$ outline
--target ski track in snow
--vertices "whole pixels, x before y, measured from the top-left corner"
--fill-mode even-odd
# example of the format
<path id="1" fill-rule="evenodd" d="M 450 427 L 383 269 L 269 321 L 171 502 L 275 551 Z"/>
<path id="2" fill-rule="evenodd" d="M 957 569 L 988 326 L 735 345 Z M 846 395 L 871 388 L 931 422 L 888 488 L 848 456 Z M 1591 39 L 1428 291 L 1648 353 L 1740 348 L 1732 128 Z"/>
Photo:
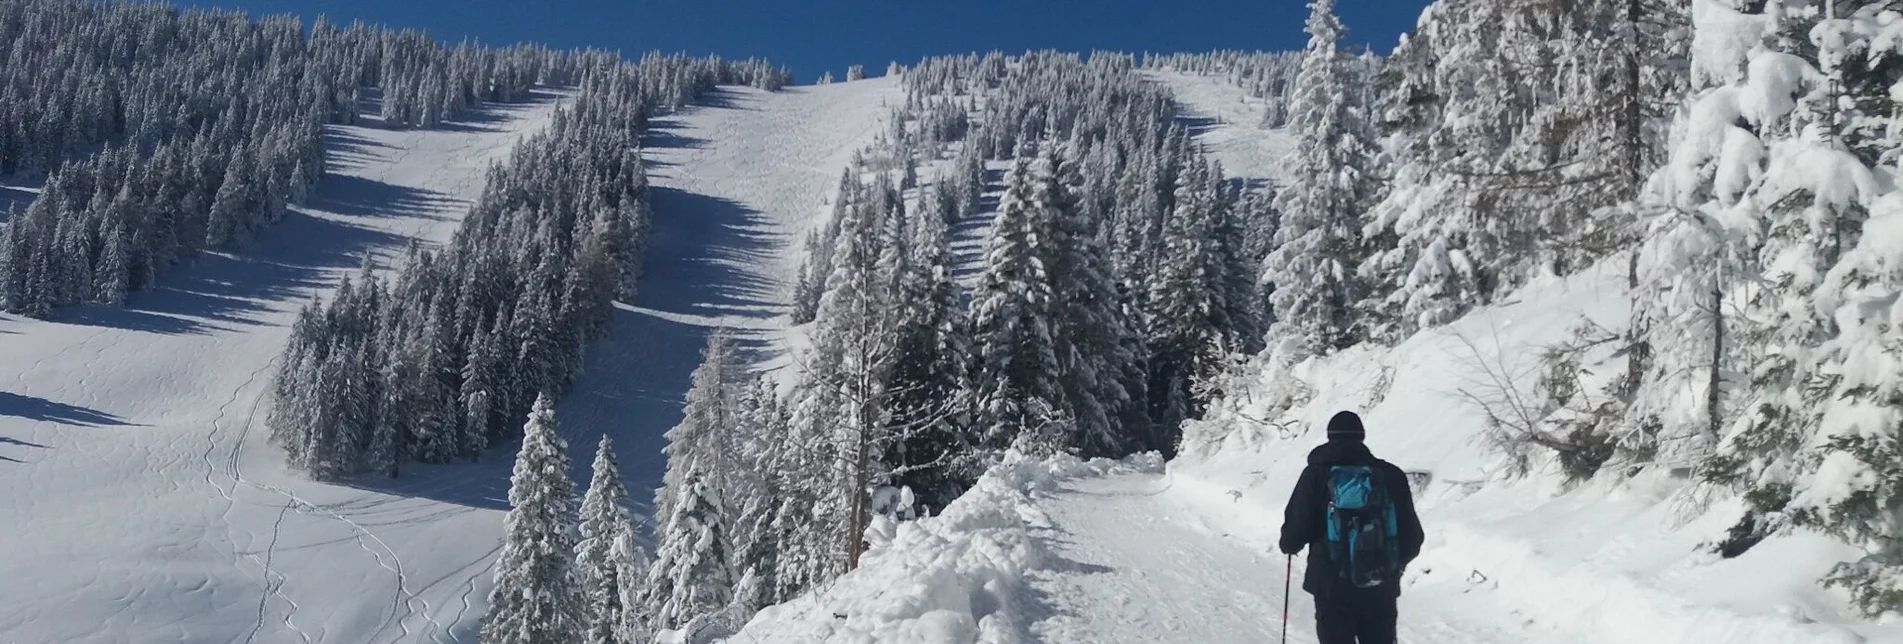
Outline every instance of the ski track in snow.
<path id="1" fill-rule="evenodd" d="M 1033 616 L 1042 612 L 1030 631 L 1046 644 L 1148 643 L 1253 644 L 1279 641 L 1288 561 L 1275 547 L 1276 534 L 1258 525 L 1240 525 L 1234 511 L 1221 511 L 1172 487 L 1166 474 L 1115 474 L 1067 481 L 1055 492 L 1039 496 L 1036 505 L 1048 515 L 1050 525 L 1033 531 L 1053 558 L 1029 576 Z M 1577 641 L 1506 629 L 1479 616 L 1449 614 L 1414 604 L 1406 593 L 1401 600 L 1400 641 L 1416 644 L 1473 644 Z M 1301 590 L 1302 557 L 1295 558 L 1288 642 L 1315 643 L 1313 599 Z"/>
<path id="2" fill-rule="evenodd" d="M 486 589 L 486 565 L 495 552 L 494 540 L 470 536 L 499 534 L 501 515 L 492 508 L 415 492 L 454 484 L 470 467 L 415 468 L 400 482 L 364 481 L 358 487 L 315 483 L 284 471 L 281 452 L 262 437 L 266 395 L 289 324 L 311 296 L 328 294 L 368 251 L 389 262 L 409 240 L 444 243 L 479 190 L 489 163 L 503 159 L 519 136 L 546 123 L 559 96 L 543 92 L 531 103 L 488 107 L 473 121 L 421 132 L 335 126 L 326 130 L 330 165 L 310 204 L 263 231 L 244 254 L 204 254 L 122 309 L 85 306 L 61 311 L 49 322 L 0 315 L 0 360 L 20 371 L 0 397 L 0 503 L 16 528 L 1 532 L 0 637 L 6 644 L 45 642 L 431 642 L 466 633 L 471 594 Z M 438 580 L 419 588 L 417 577 Z"/>
<path id="3" fill-rule="evenodd" d="M 78 307 L 45 322 L 0 315 L 0 360 L 20 371 L 0 394 L 0 506 L 20 529 L 0 532 L 0 578 L 31 583 L 0 583 L 0 642 L 473 642 L 499 548 L 513 448 L 500 444 L 476 464 L 406 466 L 402 477 L 321 485 L 284 470 L 281 451 L 264 439 L 265 397 L 291 320 L 312 296 L 329 293 L 370 251 L 389 265 L 409 240 L 444 243 L 482 186 L 486 165 L 505 158 L 515 140 L 545 123 L 560 96 L 546 92 L 531 104 L 490 107 L 482 118 L 438 130 L 393 131 L 367 127 L 333 127 L 327 132 L 331 167 L 310 208 L 298 208 L 239 255 L 207 254 L 122 308 Z M 590 349 L 582 376 L 557 415 L 578 464 L 601 433 L 613 434 L 638 503 L 661 481 L 663 432 L 674 424 L 705 334 L 716 326 L 734 328 L 746 347 L 769 359 L 779 352 L 800 237 L 827 212 L 839 172 L 880 130 L 889 103 L 903 97 L 895 78 L 769 92 L 723 87 L 697 106 L 657 119 L 646 141 L 654 217 L 645 277 L 635 303 L 619 305 L 610 335 Z"/>
<path id="4" fill-rule="evenodd" d="M 298 209 L 241 255 L 207 254 L 122 310 L 80 306 L 46 322 L 0 316 L 0 356 L 24 368 L 0 399 L 0 501 L 27 529 L 0 534 L 0 577 L 35 582 L 0 586 L 0 630 L 6 642 L 353 642 L 468 641 L 484 609 L 511 463 L 504 445 L 473 465 L 407 466 L 404 478 L 327 486 L 285 472 L 281 452 L 262 439 L 265 397 L 289 323 L 311 296 L 327 294 L 370 251 L 389 262 L 407 241 L 445 242 L 481 185 L 486 164 L 504 158 L 514 140 L 544 123 L 558 97 L 545 94 L 533 104 L 491 107 L 482 122 L 426 132 L 335 126 L 328 131 L 331 166 L 311 207 Z M 716 327 L 732 328 L 755 357 L 784 368 L 785 310 L 802 236 L 828 212 L 839 172 L 881 129 L 889 105 L 903 98 L 895 78 L 769 92 L 724 87 L 696 106 L 656 120 L 646 141 L 654 217 L 644 278 L 635 303 L 619 305 L 610 335 L 590 350 L 583 375 L 558 414 L 577 456 L 603 432 L 616 435 L 626 474 L 637 489 L 653 489 L 663 472 L 662 435 L 673 424 L 705 334 Z M 961 227 L 962 255 L 974 252 L 989 218 L 979 217 Z"/>

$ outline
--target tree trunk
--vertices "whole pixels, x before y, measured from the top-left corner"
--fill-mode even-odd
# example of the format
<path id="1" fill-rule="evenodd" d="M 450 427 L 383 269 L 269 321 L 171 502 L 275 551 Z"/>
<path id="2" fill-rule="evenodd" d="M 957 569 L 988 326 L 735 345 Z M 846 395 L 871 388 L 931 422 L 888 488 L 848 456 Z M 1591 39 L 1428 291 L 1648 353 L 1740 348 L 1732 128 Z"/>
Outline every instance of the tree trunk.
<path id="1" fill-rule="evenodd" d="M 1721 429 L 1722 379 L 1722 359 L 1724 354 L 1726 338 L 1725 318 L 1722 309 L 1722 287 L 1715 281 L 1711 291 L 1712 301 L 1713 337 L 1708 380 L 1707 404 L 1708 420 L 1707 439 L 1715 444 Z"/>

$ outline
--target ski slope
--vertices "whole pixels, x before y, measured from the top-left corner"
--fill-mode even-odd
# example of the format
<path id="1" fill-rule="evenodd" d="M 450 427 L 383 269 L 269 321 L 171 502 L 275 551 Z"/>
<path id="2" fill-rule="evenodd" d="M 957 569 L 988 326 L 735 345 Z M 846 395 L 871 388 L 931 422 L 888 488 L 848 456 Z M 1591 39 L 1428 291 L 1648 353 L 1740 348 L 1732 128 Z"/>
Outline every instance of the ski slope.
<path id="1" fill-rule="evenodd" d="M 1262 99 L 1249 96 L 1245 90 L 1228 82 L 1224 77 L 1192 74 L 1169 70 L 1143 70 L 1143 74 L 1171 90 L 1175 97 L 1181 117 L 1204 152 L 1221 164 L 1226 176 L 1241 180 L 1247 187 L 1259 187 L 1286 184 L 1286 158 L 1294 146 L 1293 137 L 1284 129 L 1264 129 L 1260 127 L 1265 110 Z"/>
<path id="2" fill-rule="evenodd" d="M 309 208 L 297 208 L 242 255 L 205 255 L 121 309 L 82 307 L 63 311 L 51 322 L 0 316 L 0 356 L 12 376 L 0 385 L 0 511 L 10 523 L 0 539 L 0 640 L 7 642 L 442 642 L 472 611 L 468 601 L 493 544 L 465 537 L 499 531 L 500 515 L 399 493 L 312 483 L 284 471 L 281 452 L 267 443 L 262 411 L 276 359 L 298 309 L 356 268 L 365 252 L 395 257 L 409 240 L 446 241 L 481 184 L 488 163 L 504 158 L 519 134 L 541 127 L 558 99 L 546 93 L 530 104 L 484 107 L 472 120 L 430 131 L 395 131 L 369 127 L 332 127 L 326 133 L 331 165 Z"/>
<path id="3" fill-rule="evenodd" d="M 665 470 L 664 433 L 681 420 L 683 400 L 708 333 L 718 328 L 730 328 L 744 355 L 763 368 L 792 368 L 786 353 L 790 322 L 787 313 L 807 231 L 828 217 L 840 175 L 856 151 L 872 142 L 893 105 L 904 98 L 896 77 L 787 88 L 773 93 L 742 87 L 722 87 L 695 106 L 652 123 L 645 152 L 652 189 L 653 226 L 640 291 L 632 305 L 618 304 L 609 335 L 589 349 L 581 376 L 556 413 L 573 455 L 588 452 L 604 432 L 614 436 L 619 464 L 639 516 L 644 516 Z M 509 472 L 503 466 L 491 480 L 494 494 L 505 495 Z"/>
<path id="4" fill-rule="evenodd" d="M 481 187 L 486 166 L 505 158 L 513 141 L 545 124 L 558 97 L 550 94 L 529 105 L 488 107 L 470 121 L 427 132 L 339 126 L 328 133 L 332 164 L 312 207 L 298 209 L 242 256 L 207 256 L 122 310 L 82 307 L 45 322 L 0 316 L 0 357 L 19 374 L 0 386 L 0 507 L 13 525 L 0 539 L 0 642 L 474 642 L 500 540 L 512 449 L 500 445 L 477 464 L 406 467 L 403 478 L 329 486 L 288 473 L 262 422 L 275 359 L 299 306 L 331 289 L 368 251 L 394 257 L 409 240 L 443 243 Z M 611 337 L 590 350 L 587 369 L 557 415 L 580 463 L 600 433 L 614 433 L 631 486 L 652 489 L 662 476 L 661 434 L 674 423 L 705 332 L 716 326 L 735 327 L 757 348 L 777 341 L 796 257 L 787 252 L 824 207 L 851 152 L 869 142 L 898 87 L 894 78 L 770 93 L 723 87 L 702 105 L 658 120 L 647 141 L 655 213 L 646 277 L 636 303 L 619 307 Z"/>

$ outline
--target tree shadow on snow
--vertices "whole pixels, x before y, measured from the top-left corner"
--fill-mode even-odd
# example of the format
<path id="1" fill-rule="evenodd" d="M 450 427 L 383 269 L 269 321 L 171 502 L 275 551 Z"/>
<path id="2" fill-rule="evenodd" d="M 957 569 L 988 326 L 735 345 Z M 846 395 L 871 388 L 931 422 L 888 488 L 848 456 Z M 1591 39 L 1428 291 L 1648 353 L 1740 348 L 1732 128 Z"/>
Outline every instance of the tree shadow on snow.
<path id="1" fill-rule="evenodd" d="M 776 280 L 750 272 L 747 267 L 773 263 L 785 239 L 768 227 L 763 214 L 730 200 L 658 186 L 649 192 L 654 219 L 637 304 L 644 308 L 686 315 L 769 317 L 779 312 L 776 294 L 781 285 Z"/>
<path id="2" fill-rule="evenodd" d="M 379 475 L 366 475 L 340 482 L 347 487 L 396 496 L 419 498 L 466 507 L 491 510 L 508 510 L 508 486 L 512 475 L 514 455 L 519 448 L 519 440 L 493 446 L 476 461 L 441 464 L 404 463 L 399 469 L 399 476 L 395 478 Z M 581 452 L 571 443 L 570 458 L 585 463 L 592 452 Z"/>
<path id="3" fill-rule="evenodd" d="M 1256 177 L 1254 178 L 1230 177 L 1226 179 L 1234 188 L 1240 191 L 1263 191 L 1273 187 L 1273 183 L 1269 179 Z"/>
<path id="4" fill-rule="evenodd" d="M 666 149 L 699 149 L 707 147 L 709 143 L 706 139 L 685 135 L 679 132 L 685 127 L 680 123 L 679 115 L 658 118 L 651 122 L 642 137 L 642 147 L 647 150 Z M 643 160 L 647 165 L 664 167 L 673 164 L 644 158 Z"/>
<path id="5" fill-rule="evenodd" d="M 92 427 L 117 426 L 133 426 L 129 422 L 112 415 L 88 408 L 52 401 L 42 398 L 0 391 L 0 416 L 16 417 L 36 422 L 49 422 L 62 425 Z M 0 437 L 0 443 L 13 444 L 44 448 L 44 446 L 10 438 Z"/>
<path id="6" fill-rule="evenodd" d="M 296 208 L 287 212 L 283 220 L 260 231 L 253 243 L 240 253 L 203 253 L 161 278 L 157 287 L 133 294 L 125 307 L 80 306 L 54 313 L 58 322 L 167 334 L 197 334 L 266 323 L 271 312 L 303 306 L 314 289 L 334 283 L 340 270 L 355 269 L 365 253 L 377 248 L 400 248 L 406 238 L 339 218 L 315 215 Z M 312 203 L 315 209 L 364 218 L 434 216 L 432 207 L 447 200 L 439 194 L 353 177 L 327 176 L 320 186 L 325 195 Z"/>
<path id="7" fill-rule="evenodd" d="M 769 229 L 762 214 L 733 201 L 657 186 L 650 193 L 654 220 L 638 296 L 633 304 L 618 304 L 611 318 L 609 332 L 587 349 L 582 373 L 556 410 L 558 428 L 568 443 L 578 485 L 587 485 L 596 442 L 605 434 L 614 437 L 617 459 L 637 516 L 645 521 L 665 469 L 664 434 L 682 419 L 682 403 L 708 334 L 720 326 L 731 327 L 743 363 L 752 364 L 768 350 L 773 318 L 784 314 L 775 280 L 749 272 L 749 266 L 771 265 L 783 240 Z M 477 462 L 445 465 L 406 465 L 398 479 L 371 477 L 348 483 L 361 489 L 486 509 L 504 509 L 517 443 L 497 444 Z"/>
<path id="8" fill-rule="evenodd" d="M 499 133 L 507 131 L 505 125 L 514 119 L 517 114 L 534 108 L 538 105 L 558 100 L 561 96 L 557 93 L 546 91 L 531 91 L 527 99 L 522 101 L 506 103 L 484 102 L 469 110 L 459 118 L 441 123 L 434 127 L 427 129 L 455 132 L 468 132 Z"/>
<path id="9" fill-rule="evenodd" d="M 450 218 L 444 210 L 455 210 L 463 203 L 445 193 L 419 188 L 400 186 L 358 176 L 327 174 L 318 184 L 320 198 L 313 203 L 314 207 L 325 211 L 358 217 L 372 217 L 397 215 L 442 221 Z"/>
<path id="10" fill-rule="evenodd" d="M 361 135 L 359 128 L 336 125 L 325 126 L 323 137 L 325 141 L 327 173 L 335 173 L 352 170 L 363 167 L 367 161 L 378 158 L 386 150 L 395 149 L 390 145 Z"/>
<path id="11" fill-rule="evenodd" d="M 1186 133 L 1193 137 L 1199 136 L 1215 128 L 1221 123 L 1215 117 L 1185 115 L 1179 113 L 1176 119 L 1185 129 Z"/>
<path id="12" fill-rule="evenodd" d="M 47 446 L 4 436 L 0 436 L 0 446 L 15 446 L 41 449 L 45 449 Z M 0 461 L 16 463 L 25 463 L 25 461 L 15 458 L 0 454 Z"/>
<path id="13" fill-rule="evenodd" d="M 1072 543 L 1066 531 L 1054 526 L 1034 529 L 1032 537 L 1047 544 L 1036 568 L 1028 572 L 1027 577 L 1034 580 L 1071 575 L 1101 575 L 1114 573 L 1116 569 L 1104 565 L 1074 560 L 1061 554 L 1059 546 Z M 1066 607 L 1066 603 L 1060 595 L 1047 591 L 1035 583 L 1024 585 L 1025 591 L 1011 599 L 1026 619 L 1026 627 L 1060 616 L 1078 618 L 1085 617 Z"/>
<path id="14" fill-rule="evenodd" d="M 749 110 L 756 109 L 748 105 L 749 101 L 743 100 L 743 95 L 738 89 L 731 87 L 718 87 L 713 90 L 705 93 L 694 101 L 694 106 L 715 109 L 728 109 Z"/>

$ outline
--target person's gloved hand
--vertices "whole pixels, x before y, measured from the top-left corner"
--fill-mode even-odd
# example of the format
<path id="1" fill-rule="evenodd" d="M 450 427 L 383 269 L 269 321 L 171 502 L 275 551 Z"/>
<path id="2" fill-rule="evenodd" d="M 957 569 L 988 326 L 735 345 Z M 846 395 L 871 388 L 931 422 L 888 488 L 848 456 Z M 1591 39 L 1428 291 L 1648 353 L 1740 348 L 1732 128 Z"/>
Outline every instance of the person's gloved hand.
<path id="1" fill-rule="evenodd" d="M 1287 544 L 1280 544 L 1279 549 L 1286 555 L 1292 556 L 1298 554 L 1302 549 L 1300 545 L 1298 545 L 1291 547 Z"/>

